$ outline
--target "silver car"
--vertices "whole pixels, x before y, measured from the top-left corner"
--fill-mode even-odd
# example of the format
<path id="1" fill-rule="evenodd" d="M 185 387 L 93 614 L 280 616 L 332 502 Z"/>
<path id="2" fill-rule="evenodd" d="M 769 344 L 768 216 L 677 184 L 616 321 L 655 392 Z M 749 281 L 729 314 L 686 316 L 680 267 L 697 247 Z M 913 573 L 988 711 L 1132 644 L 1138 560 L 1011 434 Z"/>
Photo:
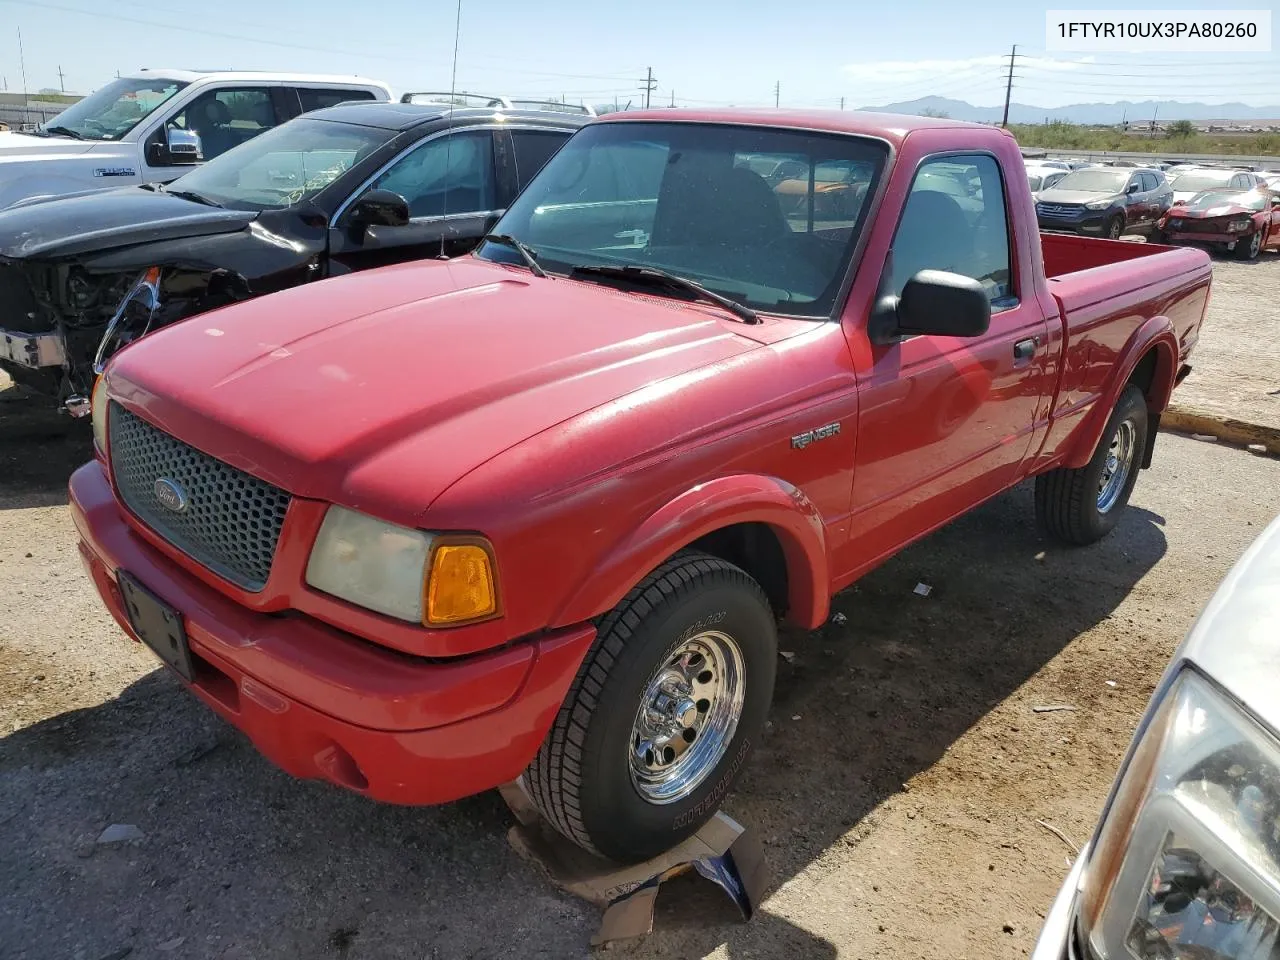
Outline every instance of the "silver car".
<path id="1" fill-rule="evenodd" d="M 1255 541 L 1225 579 L 1178 650 L 1156 690 L 1116 780 L 1091 843 L 1081 853 L 1048 914 L 1031 960 L 1199 960 L 1274 960 L 1280 956 L 1280 518 Z"/>

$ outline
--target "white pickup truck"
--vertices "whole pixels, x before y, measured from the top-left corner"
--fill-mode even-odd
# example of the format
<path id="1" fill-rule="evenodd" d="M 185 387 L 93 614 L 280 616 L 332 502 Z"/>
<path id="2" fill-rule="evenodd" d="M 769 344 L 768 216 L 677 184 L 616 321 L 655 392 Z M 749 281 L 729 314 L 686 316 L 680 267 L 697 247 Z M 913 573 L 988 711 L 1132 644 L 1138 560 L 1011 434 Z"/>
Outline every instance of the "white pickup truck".
<path id="1" fill-rule="evenodd" d="M 391 92 L 386 84 L 360 77 L 270 73 L 164 70 L 143 70 L 132 76 L 118 78 L 73 105 L 31 133 L 0 132 L 0 210 L 28 198 L 57 196 L 132 184 L 172 181 L 196 163 L 213 157 L 301 113 L 349 100 L 390 100 Z"/>

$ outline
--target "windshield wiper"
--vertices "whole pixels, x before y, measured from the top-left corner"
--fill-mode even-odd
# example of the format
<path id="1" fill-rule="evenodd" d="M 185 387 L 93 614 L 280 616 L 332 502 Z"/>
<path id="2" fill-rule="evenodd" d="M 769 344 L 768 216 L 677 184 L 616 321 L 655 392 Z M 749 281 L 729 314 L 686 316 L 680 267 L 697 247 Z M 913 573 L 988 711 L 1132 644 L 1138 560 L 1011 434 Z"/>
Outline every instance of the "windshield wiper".
<path id="1" fill-rule="evenodd" d="M 59 125 L 44 127 L 43 129 L 47 134 L 60 135 L 83 141 L 88 139 L 78 132 L 68 127 Z"/>
<path id="2" fill-rule="evenodd" d="M 521 241 L 509 235 L 503 234 L 486 234 L 482 240 L 510 247 L 518 253 L 529 269 L 536 276 L 542 278 L 547 276 L 545 270 L 537 263 L 534 255 L 530 248 Z"/>
<path id="3" fill-rule="evenodd" d="M 211 199 L 192 191 L 174 190 L 162 186 L 161 190 L 166 194 L 184 199 L 201 204 L 220 208 L 222 205 Z"/>
<path id="4" fill-rule="evenodd" d="M 710 290 L 698 283 L 684 277 L 655 268 L 632 266 L 587 265 L 574 267 L 569 277 L 598 277 L 621 280 L 638 284 L 663 286 L 693 294 L 697 297 L 718 305 L 731 312 L 745 323 L 756 324 L 761 322 L 756 312 L 736 301 Z"/>

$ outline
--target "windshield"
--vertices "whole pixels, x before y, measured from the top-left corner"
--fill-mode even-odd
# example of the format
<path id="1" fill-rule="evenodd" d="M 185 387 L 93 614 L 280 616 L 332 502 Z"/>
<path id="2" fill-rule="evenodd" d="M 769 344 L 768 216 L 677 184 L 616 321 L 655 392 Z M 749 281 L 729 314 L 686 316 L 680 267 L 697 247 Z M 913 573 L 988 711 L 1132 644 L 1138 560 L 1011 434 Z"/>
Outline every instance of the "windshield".
<path id="1" fill-rule="evenodd" d="M 75 135 L 88 140 L 110 141 L 119 140 L 126 135 L 139 123 L 186 86 L 187 82 L 158 78 L 152 79 L 122 78 L 110 83 L 69 107 L 42 127 L 46 132 L 51 128 L 70 131 Z"/>
<path id="2" fill-rule="evenodd" d="M 1131 175 L 1128 171 L 1118 170 L 1092 169 L 1094 170 L 1079 170 L 1068 174 L 1053 186 L 1054 190 L 1105 193 L 1119 193 L 1124 189 Z"/>
<path id="3" fill-rule="evenodd" d="M 1185 209 L 1201 211 L 1223 206 L 1239 206 L 1251 211 L 1261 211 L 1267 208 L 1267 199 L 1261 194 L 1254 191 L 1208 191 L 1199 194 L 1183 205 Z"/>
<path id="4" fill-rule="evenodd" d="M 1196 192 L 1211 189 L 1215 187 L 1221 188 L 1226 186 L 1235 174 L 1233 171 L 1226 170 L 1218 171 L 1206 171 L 1202 170 L 1180 174 L 1172 178 L 1173 189 L 1179 192 Z"/>
<path id="5" fill-rule="evenodd" d="M 311 198 L 387 141 L 395 132 L 346 123 L 302 117 L 270 130 L 222 154 L 176 180 L 170 189 L 192 192 L 223 206 L 254 210 L 286 207 Z"/>
<path id="6" fill-rule="evenodd" d="M 523 191 L 493 231 L 524 241 L 547 272 L 568 273 L 580 265 L 642 266 L 676 274 L 750 307 L 768 312 L 807 316 L 830 315 L 866 216 L 866 198 L 873 193 L 884 168 L 886 149 L 881 143 L 863 138 L 730 125 L 642 122 L 606 122 L 584 128 L 561 148 Z M 509 247 L 487 242 L 478 255 L 488 260 L 519 264 L 520 255 Z M 811 167 L 819 188 L 809 188 Z"/>

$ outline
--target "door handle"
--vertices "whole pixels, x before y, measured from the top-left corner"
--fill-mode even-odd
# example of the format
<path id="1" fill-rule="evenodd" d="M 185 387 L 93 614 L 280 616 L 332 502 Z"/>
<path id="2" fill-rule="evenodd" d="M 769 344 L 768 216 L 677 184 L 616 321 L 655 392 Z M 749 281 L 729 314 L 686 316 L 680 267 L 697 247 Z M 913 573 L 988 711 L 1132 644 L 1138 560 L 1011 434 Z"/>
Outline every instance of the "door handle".
<path id="1" fill-rule="evenodd" d="M 1018 362 L 1028 361 L 1033 357 L 1038 346 L 1038 338 L 1029 338 L 1018 341 L 1014 345 L 1013 350 L 1014 360 Z"/>

